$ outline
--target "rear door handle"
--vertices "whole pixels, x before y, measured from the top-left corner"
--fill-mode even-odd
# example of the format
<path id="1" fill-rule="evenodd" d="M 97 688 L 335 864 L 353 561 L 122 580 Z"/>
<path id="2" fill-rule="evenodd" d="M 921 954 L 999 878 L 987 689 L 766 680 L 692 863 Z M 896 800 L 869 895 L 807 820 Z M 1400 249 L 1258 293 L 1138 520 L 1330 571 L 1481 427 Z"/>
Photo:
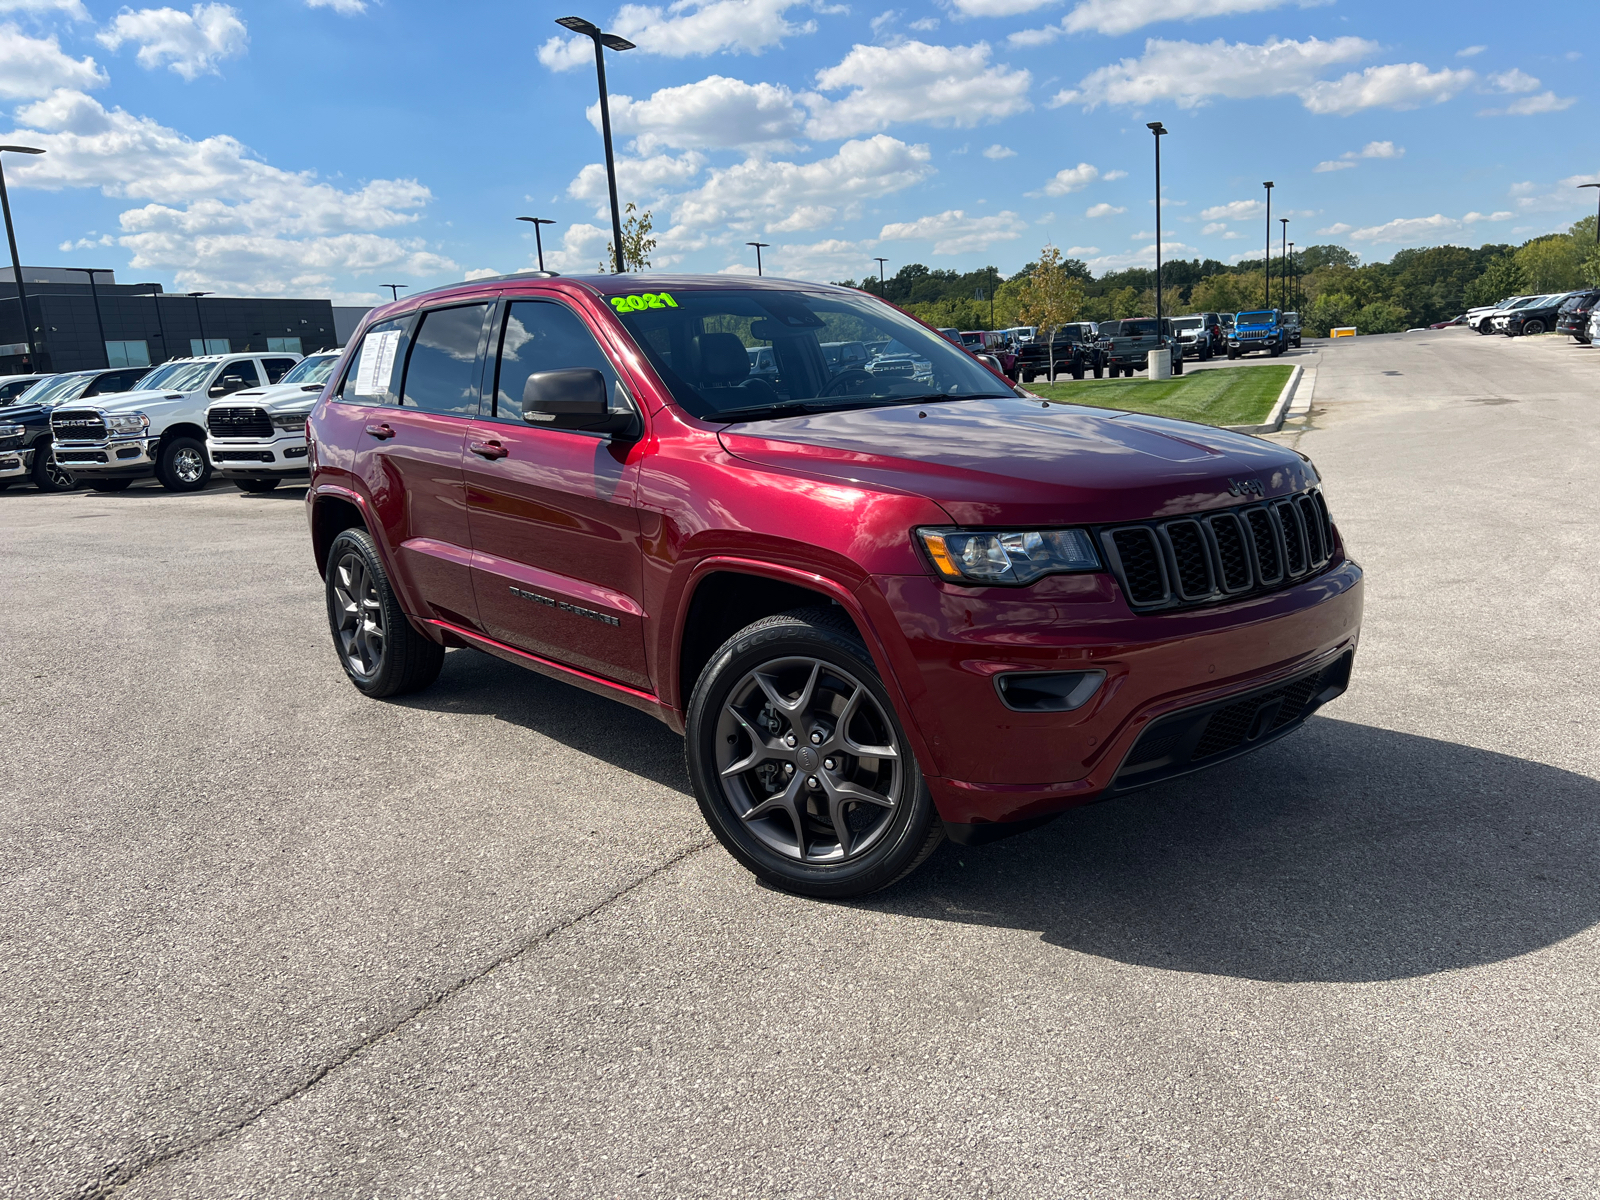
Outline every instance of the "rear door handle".
<path id="1" fill-rule="evenodd" d="M 396 431 L 387 424 L 369 424 L 364 428 L 367 434 L 379 440 L 385 440 L 396 436 Z"/>
<path id="2" fill-rule="evenodd" d="M 495 460 L 508 457 L 509 452 L 503 445 L 496 441 L 479 442 L 469 442 L 468 448 L 474 453 L 491 460 Z"/>

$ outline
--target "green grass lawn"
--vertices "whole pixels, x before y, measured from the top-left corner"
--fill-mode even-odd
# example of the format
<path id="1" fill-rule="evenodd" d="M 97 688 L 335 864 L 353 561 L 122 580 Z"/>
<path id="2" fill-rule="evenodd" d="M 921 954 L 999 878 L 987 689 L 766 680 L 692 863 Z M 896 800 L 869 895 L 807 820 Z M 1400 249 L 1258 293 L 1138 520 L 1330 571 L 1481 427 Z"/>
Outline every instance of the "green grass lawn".
<path id="1" fill-rule="evenodd" d="M 1264 423 L 1294 367 L 1283 365 L 1224 368 L 1194 372 L 1166 381 L 1152 382 L 1142 378 L 1073 381 L 1053 384 L 1038 382 L 1027 386 L 1032 392 L 1051 400 L 1153 414 L 1220 426 Z"/>

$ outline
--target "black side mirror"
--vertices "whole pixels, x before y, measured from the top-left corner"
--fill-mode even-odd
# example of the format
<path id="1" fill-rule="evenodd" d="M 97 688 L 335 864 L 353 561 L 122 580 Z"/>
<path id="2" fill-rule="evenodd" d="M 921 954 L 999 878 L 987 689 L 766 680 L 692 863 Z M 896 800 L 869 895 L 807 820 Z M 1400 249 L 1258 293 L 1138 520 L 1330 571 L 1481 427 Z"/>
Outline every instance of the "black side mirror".
<path id="1" fill-rule="evenodd" d="M 974 354 L 975 359 L 987 367 L 996 374 L 999 375 L 1004 373 L 1002 364 L 998 358 L 992 355 L 985 353 Z"/>
<path id="2" fill-rule="evenodd" d="M 522 399 L 522 419 L 532 426 L 598 433 L 620 433 L 632 428 L 634 421 L 633 414 L 625 411 L 613 412 L 609 409 L 605 379 L 601 372 L 592 368 L 574 368 L 530 374 L 525 382 Z"/>

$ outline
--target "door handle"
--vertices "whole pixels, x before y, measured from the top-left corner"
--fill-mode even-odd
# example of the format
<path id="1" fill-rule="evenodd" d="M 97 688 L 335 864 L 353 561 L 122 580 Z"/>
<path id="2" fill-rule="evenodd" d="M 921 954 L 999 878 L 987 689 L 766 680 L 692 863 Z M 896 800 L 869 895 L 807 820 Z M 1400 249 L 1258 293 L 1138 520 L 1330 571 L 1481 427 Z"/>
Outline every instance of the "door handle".
<path id="1" fill-rule="evenodd" d="M 364 428 L 367 434 L 379 440 L 385 440 L 396 436 L 396 431 L 387 424 L 369 424 Z"/>
<path id="2" fill-rule="evenodd" d="M 495 460 L 508 457 L 509 452 L 503 445 L 496 441 L 477 441 L 468 443 L 468 449 L 486 459 Z"/>

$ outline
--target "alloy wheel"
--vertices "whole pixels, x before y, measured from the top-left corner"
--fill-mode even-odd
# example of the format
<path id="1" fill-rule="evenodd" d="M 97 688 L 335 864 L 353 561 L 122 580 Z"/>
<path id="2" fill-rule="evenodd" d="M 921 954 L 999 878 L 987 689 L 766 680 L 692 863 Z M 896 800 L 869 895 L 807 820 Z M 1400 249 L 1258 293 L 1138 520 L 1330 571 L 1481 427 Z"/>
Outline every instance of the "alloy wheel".
<path id="1" fill-rule="evenodd" d="M 70 489 L 74 484 L 74 478 L 71 473 L 62 468 L 52 458 L 47 460 L 44 470 L 44 474 L 50 485 L 56 489 L 63 490 Z"/>
<path id="2" fill-rule="evenodd" d="M 893 725 L 870 690 L 850 672 L 822 659 L 798 656 L 771 660 L 746 673 L 729 694 L 719 719 L 715 742 L 718 780 L 734 813 L 768 849 L 788 859 L 809 864 L 836 865 L 860 858 L 879 844 L 906 798 L 904 760 Z"/>
<path id="3" fill-rule="evenodd" d="M 346 553 L 339 561 L 335 569 L 334 597 L 337 608 L 337 636 L 346 661 L 352 671 L 363 678 L 371 678 L 381 668 L 386 640 L 383 608 L 374 577 L 361 557 L 354 553 Z"/>
<path id="4" fill-rule="evenodd" d="M 201 480 L 205 469 L 205 462 L 202 452 L 192 447 L 185 446 L 178 449 L 173 455 L 172 468 L 174 474 L 183 484 L 195 484 Z"/>

